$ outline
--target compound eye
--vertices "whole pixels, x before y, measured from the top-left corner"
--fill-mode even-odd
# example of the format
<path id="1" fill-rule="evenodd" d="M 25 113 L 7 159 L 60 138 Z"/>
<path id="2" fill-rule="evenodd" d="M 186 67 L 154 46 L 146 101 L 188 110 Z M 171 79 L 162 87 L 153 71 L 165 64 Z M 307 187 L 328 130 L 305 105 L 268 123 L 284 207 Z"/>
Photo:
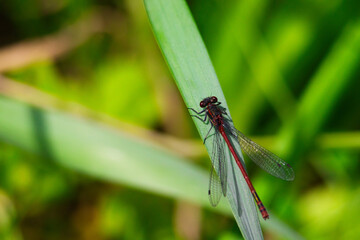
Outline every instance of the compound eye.
<path id="1" fill-rule="evenodd" d="M 217 98 L 218 97 L 213 96 L 212 98 L 211 96 L 211 101 L 212 103 L 216 103 L 218 101 Z"/>
<path id="2" fill-rule="evenodd" d="M 204 101 L 201 101 L 200 103 L 200 107 L 204 108 L 206 105 Z"/>

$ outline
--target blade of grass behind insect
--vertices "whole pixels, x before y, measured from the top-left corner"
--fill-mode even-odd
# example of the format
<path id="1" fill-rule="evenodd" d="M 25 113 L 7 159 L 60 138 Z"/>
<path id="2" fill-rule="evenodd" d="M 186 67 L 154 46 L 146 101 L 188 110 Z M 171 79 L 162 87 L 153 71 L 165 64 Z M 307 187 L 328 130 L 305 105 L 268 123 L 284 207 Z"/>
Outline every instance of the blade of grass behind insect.
<path id="1" fill-rule="evenodd" d="M 222 105 L 227 109 L 227 105 L 209 56 L 188 8 L 184 0 L 144 0 L 147 12 L 156 38 L 168 65 L 173 75 L 180 92 L 187 106 L 197 109 L 200 101 L 205 97 L 213 95 L 217 96 Z M 240 172 L 228 155 L 226 160 L 229 167 L 228 188 L 229 190 L 227 196 L 236 220 L 245 239 L 263 239 L 256 208 L 250 192 Z M 202 138 L 204 138 L 209 128 L 209 125 L 204 124 L 198 120 L 193 119 Z M 207 151 L 211 154 L 212 146 L 212 138 L 206 144 Z"/>
<path id="2" fill-rule="evenodd" d="M 305 92 L 304 93 L 298 106 L 297 113 L 292 121 L 285 125 L 281 132 L 281 141 L 283 144 L 284 155 L 289 155 L 298 156 L 300 152 L 307 148 L 323 125 L 331 111 L 343 92 L 353 79 L 353 75 L 358 71 L 358 64 L 360 60 L 360 21 L 350 21 L 343 30 L 328 56 L 325 59 L 314 76 Z"/>
<path id="3" fill-rule="evenodd" d="M 234 37 L 237 45 L 236 48 L 239 48 L 244 58 L 248 63 L 250 68 L 251 74 L 263 94 L 273 106 L 282 121 L 285 122 L 290 114 L 292 108 L 295 103 L 292 95 L 280 72 L 280 70 L 272 54 L 266 41 L 259 30 L 259 20 L 262 16 L 258 9 L 266 9 L 266 1 L 258 0 L 250 3 L 244 2 L 238 2 L 239 7 L 235 8 L 237 14 L 230 14 L 240 28 L 238 27 L 234 27 L 230 28 L 230 32 Z M 243 96 L 244 101 L 240 101 L 242 105 L 249 105 L 253 107 L 252 99 L 248 99 Z M 256 114 L 253 108 L 252 110 L 251 108 L 252 114 Z M 242 114 L 247 114 L 247 112 L 242 112 Z M 251 86 L 251 80 L 248 85 Z M 245 11 L 249 9 L 251 12 Z M 244 10 L 244 7 L 249 8 Z M 284 105 L 284 102 L 289 103 Z M 260 105 L 256 107 L 259 109 Z M 261 65 L 261 71 L 259 68 Z M 247 101 L 250 104 L 246 104 Z"/>
<path id="4" fill-rule="evenodd" d="M 219 64 L 227 61 L 224 59 L 240 59 L 237 55 L 241 54 L 244 59 L 249 65 L 251 78 L 255 79 L 255 81 L 244 81 L 242 88 L 246 90 L 240 95 L 236 94 L 237 102 L 242 104 L 239 107 L 242 115 L 246 115 L 246 118 L 236 116 L 238 125 L 247 130 L 254 122 L 255 115 L 259 114 L 265 102 L 264 95 L 272 105 L 282 121 L 286 122 L 292 112 L 291 110 L 295 104 L 294 98 L 282 76 L 278 65 L 269 47 L 267 42 L 258 29 L 265 10 L 267 6 L 267 2 L 262 0 L 247 2 L 238 2 L 234 8 L 229 11 L 229 15 L 224 17 L 224 27 L 219 36 L 220 41 L 215 50 L 215 59 Z M 221 72 L 225 72 L 225 75 L 236 75 L 239 63 L 237 60 L 236 63 L 228 64 L 224 67 L 219 67 Z M 235 78 L 242 78 L 242 76 L 238 76 Z M 261 70 L 258 69 L 261 65 Z M 284 105 L 284 102 L 289 103 Z"/>
<path id="5" fill-rule="evenodd" d="M 247 77 L 250 73 L 239 75 L 238 68 L 248 68 L 243 55 L 237 37 L 242 38 L 242 42 L 246 42 L 249 49 L 255 50 L 257 40 L 251 32 L 251 28 L 247 25 L 256 26 L 266 8 L 267 2 L 263 0 L 256 0 L 254 1 L 238 1 L 220 21 L 222 21 L 221 28 L 218 34 L 218 42 L 213 50 L 214 64 L 219 73 L 220 77 L 224 78 L 225 83 L 224 88 L 229 89 L 228 92 L 233 93 L 234 101 L 232 104 L 232 108 L 237 110 L 233 115 L 236 120 L 236 124 L 240 129 L 249 130 L 256 121 L 254 121 L 265 105 L 265 99 L 258 85 Z M 239 89 L 233 89 L 234 80 L 238 86 L 240 79 L 242 83 L 241 89 L 245 89 L 239 95 Z M 246 66 L 240 66 L 241 64 Z"/>
<path id="6" fill-rule="evenodd" d="M 76 117 L 53 110 L 46 110 L 18 101 L 0 95 L 0 140 L 13 144 L 28 151 L 45 156 L 72 170 L 84 173 L 110 182 L 119 183 L 132 187 L 179 199 L 184 199 L 205 206 L 210 206 L 205 195 L 208 177 L 206 172 L 167 150 L 114 128 L 107 127 L 85 118 Z M 225 206 L 220 206 L 219 210 L 226 212 Z"/>
<path id="7" fill-rule="evenodd" d="M 302 161 L 298 161 L 300 156 L 314 143 L 316 136 L 322 128 L 338 101 L 341 95 L 354 78 L 358 71 L 358 63 L 360 60 L 360 21 L 351 21 L 344 28 L 328 55 L 325 58 L 301 98 L 297 107 L 297 111 L 292 120 L 287 123 L 280 131 L 278 145 L 281 149 L 280 157 L 286 155 L 296 172 Z M 296 196 L 293 194 L 286 194 L 282 192 L 275 197 L 282 199 L 284 203 L 290 198 Z M 285 183 L 281 182 L 272 184 L 272 190 L 282 188 Z"/>

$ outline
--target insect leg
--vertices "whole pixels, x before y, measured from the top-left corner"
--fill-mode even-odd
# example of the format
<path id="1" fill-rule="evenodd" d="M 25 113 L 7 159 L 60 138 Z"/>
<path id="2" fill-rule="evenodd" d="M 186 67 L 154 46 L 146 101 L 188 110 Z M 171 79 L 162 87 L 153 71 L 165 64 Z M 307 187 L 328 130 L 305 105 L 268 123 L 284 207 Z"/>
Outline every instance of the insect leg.
<path id="1" fill-rule="evenodd" d="M 206 123 L 207 117 L 209 115 L 206 114 L 204 118 L 205 119 L 203 119 L 196 115 L 191 115 L 189 116 L 195 117 L 202 121 L 202 122 Z"/>
<path id="2" fill-rule="evenodd" d="M 199 115 L 205 112 L 207 109 L 203 109 L 202 111 L 198 112 L 194 109 L 192 108 L 188 108 L 188 109 L 193 111 L 194 112 Z"/>
<path id="3" fill-rule="evenodd" d="M 212 123 L 211 126 L 211 127 L 206 135 L 204 139 L 203 144 L 205 144 L 205 142 L 209 136 L 210 133 L 213 127 Z"/>

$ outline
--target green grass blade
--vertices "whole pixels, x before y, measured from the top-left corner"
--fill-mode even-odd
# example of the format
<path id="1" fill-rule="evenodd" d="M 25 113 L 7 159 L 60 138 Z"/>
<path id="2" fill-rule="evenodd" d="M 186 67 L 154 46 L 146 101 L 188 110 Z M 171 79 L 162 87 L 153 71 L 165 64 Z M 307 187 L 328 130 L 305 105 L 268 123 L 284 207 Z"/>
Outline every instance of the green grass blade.
<path id="1" fill-rule="evenodd" d="M 279 136 L 279 146 L 282 146 L 280 155 L 287 156 L 296 171 L 303 161 L 298 161 L 302 155 L 315 141 L 317 135 L 323 127 L 337 102 L 346 89 L 354 79 L 358 71 L 358 64 L 360 60 L 360 21 L 350 21 L 344 28 L 327 56 L 326 56 L 304 92 L 297 106 L 297 111 L 292 120 L 287 123 L 280 131 Z M 277 189 L 284 185 L 283 182 L 278 184 L 272 184 L 273 189 Z M 286 199 L 291 195 L 283 196 L 280 194 L 275 197 Z"/>
<path id="2" fill-rule="evenodd" d="M 156 38 L 169 67 L 175 79 L 177 85 L 187 106 L 198 109 L 199 101 L 205 97 L 213 95 L 217 96 L 224 107 L 228 108 L 218 80 L 206 49 L 188 8 L 184 0 L 179 0 L 169 1 L 167 0 L 144 0 L 146 9 Z M 245 239 L 263 239 L 256 208 L 250 192 L 239 170 L 229 156 L 227 159 L 229 168 L 228 187 L 229 191 L 227 196 L 236 220 Z M 210 126 L 196 120 L 194 121 L 201 136 L 204 138 Z M 212 140 L 208 140 L 206 144 L 209 153 L 211 153 L 212 144 Z"/>
<path id="3" fill-rule="evenodd" d="M 334 106 L 343 92 L 353 79 L 352 77 L 358 70 L 358 64 L 360 60 L 360 21 L 355 21 L 349 23 L 344 29 L 328 55 L 320 66 L 303 95 L 299 103 L 297 113 L 294 119 L 284 126 L 281 132 L 281 140 L 284 144 L 284 149 L 285 155 L 295 154 L 297 156 L 312 143 L 314 138 L 326 121 Z"/>
<path id="4" fill-rule="evenodd" d="M 210 207 L 206 194 L 208 175 L 206 171 L 173 154 L 167 150 L 130 135 L 89 120 L 75 117 L 54 111 L 43 110 L 21 102 L 15 101 L 0 95 L 0 139 L 32 152 L 44 155 L 64 166 L 76 171 L 82 172 L 95 177 L 116 183 L 120 183 L 147 191 L 179 199 L 184 199 L 201 205 Z M 224 212 L 228 210 L 223 205 L 218 209 Z"/>

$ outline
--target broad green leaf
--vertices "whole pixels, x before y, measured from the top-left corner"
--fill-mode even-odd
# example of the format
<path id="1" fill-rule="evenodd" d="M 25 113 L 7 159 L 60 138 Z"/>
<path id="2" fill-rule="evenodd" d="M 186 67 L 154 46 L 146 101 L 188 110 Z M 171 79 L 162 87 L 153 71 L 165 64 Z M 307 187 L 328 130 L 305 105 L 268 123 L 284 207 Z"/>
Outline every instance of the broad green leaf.
<path id="1" fill-rule="evenodd" d="M 156 38 L 168 65 L 173 75 L 179 90 L 187 106 L 191 108 L 199 109 L 199 102 L 204 98 L 210 96 L 216 96 L 225 108 L 228 108 L 214 69 L 204 44 L 185 1 L 181 0 L 144 0 L 146 9 Z M 240 171 L 235 163 L 227 153 L 228 179 L 228 192 L 227 196 L 236 220 L 245 239 L 263 239 L 257 212 L 252 196 Z M 205 124 L 195 118 L 193 119 L 203 140 L 210 126 Z M 206 142 L 207 151 L 211 154 L 212 150 L 212 138 Z M 238 152 L 240 152 L 239 146 L 237 146 Z"/>
<path id="2" fill-rule="evenodd" d="M 0 139 L 32 152 L 44 155 L 73 170 L 85 173 L 101 179 L 116 183 L 120 183 L 139 189 L 189 201 L 210 207 L 206 196 L 206 192 L 208 176 L 207 172 L 170 152 L 156 145 L 137 138 L 127 133 L 121 132 L 117 129 L 107 127 L 93 121 L 51 110 L 45 110 L 4 97 L 0 95 Z M 225 205 L 221 205 L 219 211 L 226 211 Z"/>

